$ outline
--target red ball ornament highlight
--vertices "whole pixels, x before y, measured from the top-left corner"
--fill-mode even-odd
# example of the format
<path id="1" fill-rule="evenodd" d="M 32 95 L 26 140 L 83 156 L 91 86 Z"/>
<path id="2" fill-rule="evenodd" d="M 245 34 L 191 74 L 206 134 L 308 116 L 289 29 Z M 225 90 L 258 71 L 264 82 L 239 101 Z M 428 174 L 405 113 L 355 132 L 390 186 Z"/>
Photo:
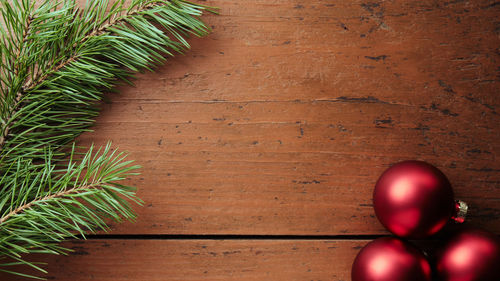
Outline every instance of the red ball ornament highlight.
<path id="1" fill-rule="evenodd" d="M 355 259 L 352 267 L 351 276 L 352 281 L 431 281 L 431 269 L 429 264 L 422 252 L 410 244 L 394 237 L 385 237 L 379 238 L 369 243 L 360 251 Z"/>
<path id="2" fill-rule="evenodd" d="M 480 230 L 465 230 L 460 232 L 450 239 L 438 256 L 436 268 L 441 281 L 495 281 L 500 280 L 500 242 L 498 237 L 490 233 Z"/>
<path id="3" fill-rule="evenodd" d="M 401 237 L 418 239 L 430 236 L 441 230 L 450 219 L 455 217 L 460 206 L 455 203 L 453 191 L 447 178 L 440 170 L 430 164 L 420 161 L 411 160 L 398 163 L 389 168 L 381 175 L 376 184 L 373 195 L 373 200 L 376 216 L 385 227 L 394 234 Z M 458 221 L 463 220 L 464 213 L 455 219 Z M 460 210 L 466 210 L 465 203 L 459 202 L 464 207 Z"/>

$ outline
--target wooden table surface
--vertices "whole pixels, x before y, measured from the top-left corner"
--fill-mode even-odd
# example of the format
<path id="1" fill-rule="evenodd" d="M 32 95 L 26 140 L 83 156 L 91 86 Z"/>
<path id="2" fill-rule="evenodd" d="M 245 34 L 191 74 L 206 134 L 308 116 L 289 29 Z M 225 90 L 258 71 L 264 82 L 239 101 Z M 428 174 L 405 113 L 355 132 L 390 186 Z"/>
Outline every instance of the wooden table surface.
<path id="1" fill-rule="evenodd" d="M 193 50 L 171 60 L 155 72 L 139 75 L 135 87 L 121 86 L 118 94 L 109 95 L 110 102 L 105 104 L 94 131 L 79 137 L 82 144 L 103 144 L 109 140 L 143 166 L 141 175 L 130 179 L 129 183 L 137 186 L 145 205 L 135 208 L 139 215 L 137 223 L 117 224 L 110 233 L 91 237 L 86 241 L 69 241 L 65 245 L 76 250 L 68 256 L 39 256 L 33 258 L 49 262 L 47 279 L 59 280 L 350 280 L 350 267 L 358 250 L 375 236 L 388 234 L 374 216 L 372 197 L 373 186 L 381 172 L 395 162 L 408 159 L 425 160 L 442 169 L 451 181 L 457 197 L 470 204 L 469 223 L 500 234 L 500 144 L 499 139 L 500 33 L 500 3 L 492 1 L 378 1 L 212 0 L 201 3 L 220 7 L 220 15 L 207 15 L 202 18 L 214 29 L 209 37 L 191 40 Z"/>

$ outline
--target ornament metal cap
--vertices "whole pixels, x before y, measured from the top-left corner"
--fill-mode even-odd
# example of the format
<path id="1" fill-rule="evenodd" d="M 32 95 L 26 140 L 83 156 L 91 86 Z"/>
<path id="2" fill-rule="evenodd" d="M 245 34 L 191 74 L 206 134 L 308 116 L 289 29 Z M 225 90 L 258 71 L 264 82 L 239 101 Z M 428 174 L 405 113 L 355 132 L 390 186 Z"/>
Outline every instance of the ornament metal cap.
<path id="1" fill-rule="evenodd" d="M 453 217 L 451 218 L 457 223 L 462 223 L 465 221 L 467 214 L 468 210 L 468 206 L 465 202 L 460 200 L 456 200 L 455 203 L 455 213 Z"/>

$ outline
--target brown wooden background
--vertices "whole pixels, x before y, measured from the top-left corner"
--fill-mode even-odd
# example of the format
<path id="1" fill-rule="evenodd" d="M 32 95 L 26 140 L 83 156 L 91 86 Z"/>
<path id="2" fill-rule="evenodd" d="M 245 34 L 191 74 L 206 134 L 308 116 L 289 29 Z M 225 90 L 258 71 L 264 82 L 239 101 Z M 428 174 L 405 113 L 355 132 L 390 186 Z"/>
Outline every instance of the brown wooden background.
<path id="1" fill-rule="evenodd" d="M 139 222 L 115 225 L 111 236 L 92 237 L 87 241 L 74 241 L 64 244 L 76 251 L 66 257 L 43 256 L 33 258 L 49 262 L 47 279 L 59 280 L 350 280 L 350 266 L 357 252 L 372 236 L 388 234 L 374 217 L 371 200 L 373 186 L 381 172 L 392 163 L 407 159 L 425 160 L 441 168 L 453 184 L 457 198 L 467 201 L 471 207 L 469 223 L 500 234 L 500 188 L 498 92 L 500 77 L 500 3 L 492 1 L 377 1 L 213 0 L 202 3 L 220 7 L 220 16 L 207 15 L 202 18 L 214 29 L 209 37 L 192 40 L 192 51 L 171 60 L 155 72 L 139 75 L 135 87 L 123 87 L 105 104 L 93 133 L 82 135 L 80 142 L 103 144 L 109 140 L 143 166 L 142 175 L 131 179 L 146 206 L 137 208 Z"/>

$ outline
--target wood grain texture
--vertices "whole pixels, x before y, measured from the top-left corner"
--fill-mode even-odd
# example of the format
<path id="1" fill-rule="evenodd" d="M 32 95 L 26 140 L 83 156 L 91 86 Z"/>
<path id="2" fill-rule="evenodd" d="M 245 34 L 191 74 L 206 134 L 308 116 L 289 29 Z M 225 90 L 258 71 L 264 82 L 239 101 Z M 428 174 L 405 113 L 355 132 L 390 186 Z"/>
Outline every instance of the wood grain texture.
<path id="1" fill-rule="evenodd" d="M 129 179 L 146 203 L 144 207 L 137 207 L 138 222 L 113 226 L 113 234 L 138 234 L 129 240 L 111 239 L 68 242 L 64 245 L 76 251 L 68 256 L 32 256 L 27 258 L 48 262 L 49 279 L 58 280 L 350 280 L 350 268 L 354 257 L 367 240 L 145 240 L 143 234 L 191 234 L 370 235 L 387 233 L 374 217 L 371 200 L 372 189 L 380 173 L 392 163 L 408 159 L 426 160 L 442 169 L 452 182 L 457 197 L 471 205 L 469 223 L 500 234 L 500 186 L 498 92 L 500 84 L 500 5 L 493 1 L 379 1 L 213 0 L 202 2 L 220 8 L 220 15 L 207 15 L 203 17 L 214 30 L 210 37 L 192 40 L 192 50 L 171 60 L 155 72 L 138 75 L 135 87 L 121 86 L 118 94 L 109 95 L 93 132 L 79 137 L 81 145 L 103 144 L 109 140 L 143 166 L 142 175 Z M 16 280 L 12 276 L 0 275 L 0 280 Z"/>
<path id="2" fill-rule="evenodd" d="M 367 241 L 358 240 L 352 241 L 331 241 L 327 240 L 301 241 L 280 240 L 274 241 L 238 240 L 234 241 L 200 240 L 179 240 L 175 241 L 159 240 L 94 240 L 83 243 L 79 241 L 64 244 L 75 251 L 68 256 L 55 256 L 40 258 L 43 262 L 49 262 L 49 274 L 45 276 L 48 280 L 88 281 L 86 280 L 114 281 L 131 280 L 135 281 L 214 280 L 318 280 L 344 281 L 349 280 L 352 261 L 359 250 Z M 27 280 L 5 275 L 0 274 L 0 280 Z"/>
<path id="3" fill-rule="evenodd" d="M 471 204 L 470 223 L 500 233 L 500 187 L 498 94 L 499 82 L 499 6 L 491 1 L 293 1 L 224 1 L 206 1 L 206 4 L 220 7 L 220 16 L 208 15 L 203 18 L 214 28 L 209 38 L 191 40 L 193 49 L 184 56 L 174 58 L 154 73 L 140 74 L 135 87 L 119 87 L 119 94 L 111 95 L 93 132 L 82 136 L 80 140 L 83 144 L 112 142 L 143 166 L 142 175 L 130 180 L 146 203 L 144 208 L 138 208 L 138 223 L 116 226 L 114 233 L 141 234 L 375 234 L 386 233 L 374 216 L 371 201 L 373 186 L 381 172 L 394 162 L 409 159 L 425 160 L 441 168 L 449 176 L 457 197 Z"/>

